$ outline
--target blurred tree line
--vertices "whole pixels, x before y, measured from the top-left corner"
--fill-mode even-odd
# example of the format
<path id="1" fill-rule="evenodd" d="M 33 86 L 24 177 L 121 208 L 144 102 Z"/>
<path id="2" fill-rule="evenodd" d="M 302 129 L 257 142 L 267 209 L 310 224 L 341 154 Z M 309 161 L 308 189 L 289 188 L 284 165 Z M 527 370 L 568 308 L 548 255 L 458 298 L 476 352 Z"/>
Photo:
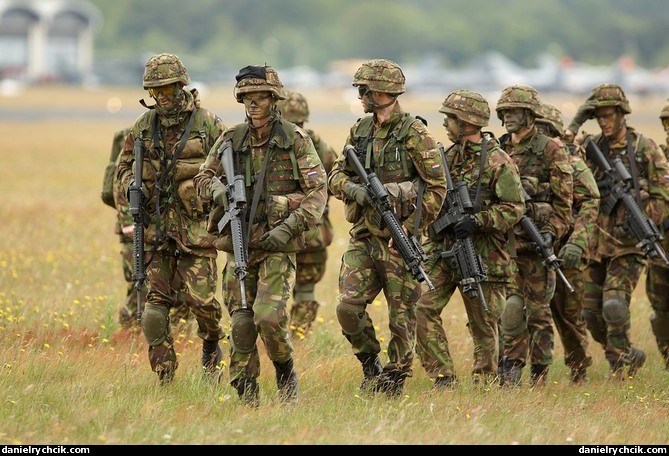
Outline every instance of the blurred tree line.
<path id="1" fill-rule="evenodd" d="M 104 24 L 95 37 L 96 59 L 144 59 L 147 53 L 171 52 L 184 56 L 189 68 L 214 68 L 235 70 L 248 64 L 266 63 L 282 68 L 305 65 L 323 72 L 332 60 L 349 59 L 388 58 L 404 64 L 429 60 L 447 67 L 460 67 L 487 51 L 498 51 L 525 67 L 535 66 L 537 55 L 547 52 L 556 56 L 564 55 L 593 64 L 610 64 L 622 55 L 632 56 L 640 66 L 663 67 L 669 65 L 668 0 L 355 0 L 188 0 L 90 0 L 103 12 Z"/>

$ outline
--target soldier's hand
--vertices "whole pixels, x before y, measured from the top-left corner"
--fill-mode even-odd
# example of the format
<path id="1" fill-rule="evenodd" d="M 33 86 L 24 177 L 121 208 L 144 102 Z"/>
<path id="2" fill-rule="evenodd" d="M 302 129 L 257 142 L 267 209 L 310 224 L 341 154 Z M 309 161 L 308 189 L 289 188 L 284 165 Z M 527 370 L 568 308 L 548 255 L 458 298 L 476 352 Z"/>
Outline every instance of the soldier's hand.
<path id="1" fill-rule="evenodd" d="M 365 186 L 351 182 L 348 182 L 344 187 L 343 191 L 349 199 L 354 200 L 362 207 L 365 207 L 371 204 L 371 198 Z"/>
<path id="2" fill-rule="evenodd" d="M 460 221 L 456 223 L 454 227 L 455 235 L 457 239 L 463 239 L 467 238 L 471 236 L 475 233 L 479 231 L 480 227 L 475 217 L 471 215 L 467 215 L 466 217 L 463 217 Z"/>
<path id="3" fill-rule="evenodd" d="M 218 205 L 223 207 L 227 207 L 227 187 L 222 183 L 218 177 L 213 177 L 210 184 L 212 200 Z"/>
<path id="4" fill-rule="evenodd" d="M 149 194 L 148 190 L 142 182 L 141 189 L 141 191 L 143 196 L 143 200 L 146 201 L 149 199 Z M 131 180 L 131 181 L 126 194 L 126 198 L 129 203 L 130 200 L 130 195 L 131 189 L 135 187 L 135 180 Z"/>
<path id="5" fill-rule="evenodd" d="M 569 269 L 573 269 L 577 267 L 581 262 L 584 253 L 582 248 L 575 244 L 571 243 L 566 243 L 560 250 L 558 254 L 558 258 L 562 260 L 564 268 Z"/>
<path id="6" fill-rule="evenodd" d="M 288 227 L 286 223 L 282 223 L 266 233 L 260 238 L 259 243 L 260 248 L 267 251 L 278 251 L 286 246 L 292 237 L 292 230 Z"/>

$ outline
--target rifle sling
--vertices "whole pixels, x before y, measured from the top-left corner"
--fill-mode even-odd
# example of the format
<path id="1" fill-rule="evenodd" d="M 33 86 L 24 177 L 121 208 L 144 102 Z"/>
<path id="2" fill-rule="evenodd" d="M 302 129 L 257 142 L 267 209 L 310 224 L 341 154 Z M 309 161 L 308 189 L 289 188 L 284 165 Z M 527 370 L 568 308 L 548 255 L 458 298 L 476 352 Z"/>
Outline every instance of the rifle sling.
<path id="1" fill-rule="evenodd" d="M 634 189 L 634 196 L 636 201 L 640 208 L 642 207 L 640 199 L 640 190 L 639 186 L 638 171 L 636 165 L 635 148 L 632 147 L 631 140 L 631 135 L 628 129 L 626 132 L 626 141 L 627 153 L 629 158 L 630 166 L 630 175 L 631 173 Z M 639 133 L 639 141 L 641 136 Z"/>

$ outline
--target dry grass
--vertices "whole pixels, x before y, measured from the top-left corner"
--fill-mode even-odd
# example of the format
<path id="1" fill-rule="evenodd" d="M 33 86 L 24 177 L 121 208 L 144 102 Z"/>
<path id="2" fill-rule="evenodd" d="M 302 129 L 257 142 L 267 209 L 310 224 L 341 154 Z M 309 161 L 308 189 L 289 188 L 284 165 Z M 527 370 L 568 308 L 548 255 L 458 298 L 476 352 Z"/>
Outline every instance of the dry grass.
<path id="1" fill-rule="evenodd" d="M 142 91 L 110 88 L 89 92 L 57 87 L 31 89 L 20 97 L 0 99 L 2 154 L 0 185 L 2 222 L 0 226 L 0 384 L 0 444 L 191 444 L 633 444 L 669 444 L 669 425 L 666 418 L 669 407 L 668 373 L 663 370 L 648 321 L 649 305 L 641 288 L 637 290 L 632 306 L 634 342 L 648 353 L 648 362 L 636 379 L 622 383 L 606 382 L 607 365 L 600 347 L 591 345 L 594 362 L 587 387 L 571 388 L 558 341 L 548 386 L 539 390 L 476 390 L 465 380 L 457 391 L 435 393 L 419 364 L 401 399 L 362 398 L 356 393 L 362 373 L 341 333 L 335 315 L 339 261 L 348 237 L 341 204 L 333 203 L 336 239 L 330 251 L 326 278 L 317 286 L 317 297 L 323 303 L 312 335 L 296 345 L 296 364 L 300 379 L 300 403 L 286 408 L 275 401 L 274 372 L 266 356 L 262 354 L 262 406 L 256 411 L 240 406 L 229 384 L 213 385 L 202 379 L 199 363 L 201 340 L 184 333 L 176 343 L 181 362 L 174 384 L 161 389 L 149 367 L 143 337 L 120 333 L 115 317 L 124 293 L 113 212 L 100 202 L 99 192 L 113 132 L 133 120 Z M 312 119 L 335 119 L 310 124 L 339 151 L 358 112 L 350 111 L 344 93 L 305 93 L 311 101 Z M 471 364 L 471 346 L 461 303 L 455 298 L 443 315 L 459 376 L 466 380 Z M 657 140 L 663 138 L 657 115 L 664 100 L 633 100 L 634 113 L 630 123 Z M 431 116 L 431 129 L 439 140 L 447 142 L 437 110 L 443 98 L 429 99 L 407 95 L 402 104 L 412 113 Z M 233 103 L 230 88 L 212 89 L 206 104 L 230 125 L 242 119 L 241 106 Z M 387 318 L 381 299 L 370 309 L 383 339 L 388 341 Z M 115 114 L 108 113 L 107 106 L 115 96 L 123 107 Z M 61 114 L 55 117 L 36 115 L 44 108 Z M 86 110 L 86 117 L 71 116 L 76 110 Z M 495 117 L 492 130 L 500 133 Z"/>

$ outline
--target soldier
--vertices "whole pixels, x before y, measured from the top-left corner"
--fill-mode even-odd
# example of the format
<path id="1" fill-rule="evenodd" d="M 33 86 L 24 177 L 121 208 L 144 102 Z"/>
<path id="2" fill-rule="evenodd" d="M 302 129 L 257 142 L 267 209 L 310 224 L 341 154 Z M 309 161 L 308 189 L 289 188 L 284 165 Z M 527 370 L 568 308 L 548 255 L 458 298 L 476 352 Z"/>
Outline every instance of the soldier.
<path id="1" fill-rule="evenodd" d="M 348 246 L 342 257 L 339 279 L 339 300 L 336 311 L 345 338 L 350 342 L 354 354 L 361 363 L 364 377 L 361 387 L 363 391 L 381 391 L 391 396 L 401 395 L 406 377 L 411 375 L 415 340 L 415 305 L 421 293 L 420 285 L 407 268 L 401 255 L 393 248 L 391 235 L 387 227 L 378 225 L 368 192 L 344 154 L 336 160 L 329 179 L 329 188 L 333 195 L 344 202 L 346 220 L 352 224 Z M 445 174 L 435 140 L 422 121 L 403 111 L 397 99 L 405 90 L 405 77 L 400 67 L 394 62 L 383 59 L 365 61 L 354 74 L 352 85 L 356 88 L 365 112 L 371 114 L 357 120 L 350 130 L 345 144 L 355 147 L 361 162 L 368 173 L 375 172 L 388 192 L 397 217 L 400 221 L 406 234 L 417 235 L 436 219 L 446 194 Z M 381 347 L 371 318 L 365 309 L 382 290 L 388 305 L 391 339 L 388 345 L 388 363 L 383 367 L 378 357 Z"/>
<path id="2" fill-rule="evenodd" d="M 584 287 L 584 272 L 595 238 L 597 217 L 599 212 L 600 193 L 593 174 L 584 160 L 584 149 L 572 143 L 566 143 L 573 171 L 573 187 L 572 224 L 568 232 L 556 244 L 560 248 L 558 256 L 562 261 L 562 271 L 575 291 L 569 292 L 562 281 L 557 282 L 554 296 L 550 303 L 552 316 L 563 346 L 565 357 L 565 365 L 570 368 L 570 380 L 572 384 L 579 385 L 587 382 L 587 369 L 593 362 L 588 350 L 588 340 L 587 327 L 582 315 Z M 541 109 L 543 117 L 535 120 L 539 131 L 553 138 L 562 139 L 564 131 L 561 111 L 553 105 L 543 103 Z"/>
<path id="3" fill-rule="evenodd" d="M 488 384 L 496 379 L 499 353 L 498 321 L 505 304 L 506 286 L 512 274 L 512 260 L 505 246 L 508 241 L 506 233 L 519 221 L 525 210 L 519 171 L 515 164 L 489 132 L 482 132 L 482 128 L 488 125 L 490 111 L 488 103 L 480 94 L 467 90 L 455 90 L 447 96 L 438 112 L 445 114 L 444 126 L 453 145 L 445 153 L 446 164 L 455 180 L 466 183 L 475 210 L 449 229 L 436 233 L 435 224 L 431 225 L 425 251 L 429 258 L 426 264 L 426 272 L 436 286 L 434 292 L 424 289 L 416 307 L 417 333 L 417 351 L 423 367 L 434 381 L 434 388 L 449 388 L 456 382 L 456 376 L 440 314 L 458 288 L 463 300 L 468 319 L 468 326 L 474 345 L 472 376 L 475 383 Z M 485 267 L 486 279 L 480 283 L 481 296 L 465 292 L 461 281 L 470 277 L 462 277 L 449 254 L 455 248 L 463 248 L 457 239 L 473 239 L 475 249 Z M 445 203 L 439 218 L 446 214 L 447 207 Z"/>
<path id="4" fill-rule="evenodd" d="M 332 224 L 329 217 L 329 207 L 326 202 L 322 220 L 313 229 L 313 233 L 307 233 L 306 237 L 311 239 L 303 250 L 296 254 L 297 264 L 295 284 L 293 291 L 293 302 L 290 312 L 290 328 L 293 338 L 303 339 L 309 332 L 316 317 L 319 306 L 314 294 L 316 284 L 322 280 L 325 272 L 327 257 L 327 248 L 333 240 L 333 233 Z M 306 99 L 301 93 L 285 90 L 285 99 L 277 103 L 283 118 L 303 128 L 309 117 L 309 107 Z M 330 173 L 337 155 L 334 149 L 327 144 L 313 129 L 305 128 L 311 139 L 325 169 L 326 173 Z"/>
<path id="5" fill-rule="evenodd" d="M 534 223 L 548 245 L 552 245 L 566 233 L 570 226 L 572 201 L 572 170 L 567 149 L 560 141 L 549 137 L 537 130 L 534 119 L 541 117 L 541 104 L 537 91 L 530 86 L 514 85 L 503 90 L 496 107 L 497 115 L 508 132 L 500 138 L 500 144 L 518 166 L 523 187 L 529 198 L 526 198 L 526 214 Z M 520 384 L 523 369 L 529 356 L 531 367 L 531 386 L 544 385 L 553 357 L 554 338 L 550 308 L 550 302 L 555 289 L 556 273 L 547 267 L 520 223 L 515 226 L 511 236 L 510 247 L 516 251 L 517 272 L 507 291 L 506 306 L 501 317 L 503 337 L 503 373 L 500 379 L 500 384 L 514 387 Z"/>
<path id="6" fill-rule="evenodd" d="M 259 406 L 259 389 L 260 361 L 256 340 L 259 335 L 275 368 L 279 399 L 284 402 L 296 401 L 298 394 L 298 379 L 294 368 L 293 349 L 290 339 L 287 303 L 296 275 L 296 253 L 305 247 L 305 234 L 320 222 L 327 200 L 327 176 L 307 131 L 283 119 L 276 103 L 283 98 L 281 82 L 275 69 L 270 66 L 246 66 L 237 73 L 234 94 L 237 102 L 244 104 L 247 120 L 227 130 L 217 141 L 195 179 L 200 198 L 206 201 L 212 200 L 214 205 L 226 207 L 226 177 L 221 166 L 222 153 L 232 153 L 235 175 L 243 175 L 246 193 L 250 200 L 250 209 L 245 211 L 243 223 L 247 228 L 242 248 L 248 249 L 247 274 L 244 280 L 245 296 L 241 294 L 229 224 L 216 242 L 216 246 L 227 253 L 227 261 L 223 273 L 223 296 L 232 320 L 230 378 L 243 404 L 255 407 Z M 216 230 L 218 220 L 213 219 L 209 229 Z"/>
<path id="7" fill-rule="evenodd" d="M 648 262 L 646 285 L 646 293 L 653 309 L 653 313 L 650 320 L 653 333 L 656 339 L 657 345 L 664 362 L 665 370 L 669 371 L 669 301 L 667 297 L 669 294 L 669 270 L 666 264 L 660 260 L 653 259 Z M 666 134 L 665 144 L 660 145 L 665 157 L 669 158 L 669 98 L 661 110 L 660 117 L 661 121 Z M 665 252 L 669 252 L 669 218 L 665 217 L 662 223 L 659 227 L 664 237 L 663 247 Z"/>
<path id="8" fill-rule="evenodd" d="M 623 371 L 627 366 L 627 376 L 633 377 L 646 361 L 646 354 L 641 350 L 632 346 L 629 335 L 631 321 L 629 310 L 632 294 L 643 271 L 646 261 L 635 237 L 625 229 L 626 211 L 624 203 L 610 207 L 605 203 L 610 194 L 602 171 L 590 159 L 586 160 L 598 183 L 601 195 L 600 209 L 597 221 L 597 247 L 586 270 L 585 298 L 583 315 L 593 339 L 603 346 L 610 368 L 611 380 L 622 380 L 625 376 Z M 566 133 L 572 138 L 586 119 L 595 118 L 601 130 L 599 135 L 587 135 L 583 140 L 592 139 L 609 160 L 619 157 L 633 179 L 633 196 L 652 221 L 659 225 L 664 218 L 669 191 L 669 167 L 662 151 L 652 140 L 626 124 L 626 115 L 631 113 L 629 102 L 620 85 L 604 83 L 595 87 L 584 104 L 580 106 Z"/>
<path id="9" fill-rule="evenodd" d="M 142 314 L 142 330 L 149 346 L 149 359 L 153 371 L 157 373 L 162 384 L 172 381 L 178 364 L 170 329 L 169 311 L 176 303 L 180 292 L 197 321 L 199 337 L 203 339 L 202 364 L 206 373 L 215 374 L 222 357 L 222 352 L 218 342 L 224 336 L 220 323 L 221 307 L 215 297 L 217 252 L 213 245 L 214 237 L 206 232 L 209 207 L 199 203 L 192 180 L 216 139 L 225 128 L 220 118 L 197 104 L 197 91 L 183 88 L 190 83 L 190 78 L 180 59 L 174 54 L 153 55 L 147 62 L 143 77 L 143 85 L 155 102 L 154 106 L 145 106 L 149 109 L 137 119 L 126 139 L 120 156 L 117 176 L 123 195 L 140 177 L 148 221 L 144 241 L 148 287 L 147 303 Z M 145 150 L 142 176 L 134 176 L 133 166 L 135 141 Z"/>
<path id="10" fill-rule="evenodd" d="M 133 235 L 134 227 L 133 220 L 125 195 L 121 193 L 119 184 L 115 178 L 120 152 L 126 137 L 132 127 L 126 127 L 114 133 L 110 160 L 105 171 L 105 176 L 103 181 L 102 198 L 104 203 L 116 209 L 117 219 L 115 226 L 115 233 L 119 236 L 121 247 L 121 254 L 123 275 L 126 282 L 126 295 L 124 305 L 119 311 L 119 323 L 123 329 L 133 331 L 139 330 L 140 326 L 137 320 L 137 300 L 138 294 L 132 277 L 133 271 Z M 170 320 L 177 323 L 172 328 L 173 335 L 177 335 L 183 332 L 187 332 L 194 317 L 183 301 L 180 293 L 177 305 L 171 309 Z M 140 291 L 142 309 L 146 300 L 146 289 L 144 286 Z"/>

